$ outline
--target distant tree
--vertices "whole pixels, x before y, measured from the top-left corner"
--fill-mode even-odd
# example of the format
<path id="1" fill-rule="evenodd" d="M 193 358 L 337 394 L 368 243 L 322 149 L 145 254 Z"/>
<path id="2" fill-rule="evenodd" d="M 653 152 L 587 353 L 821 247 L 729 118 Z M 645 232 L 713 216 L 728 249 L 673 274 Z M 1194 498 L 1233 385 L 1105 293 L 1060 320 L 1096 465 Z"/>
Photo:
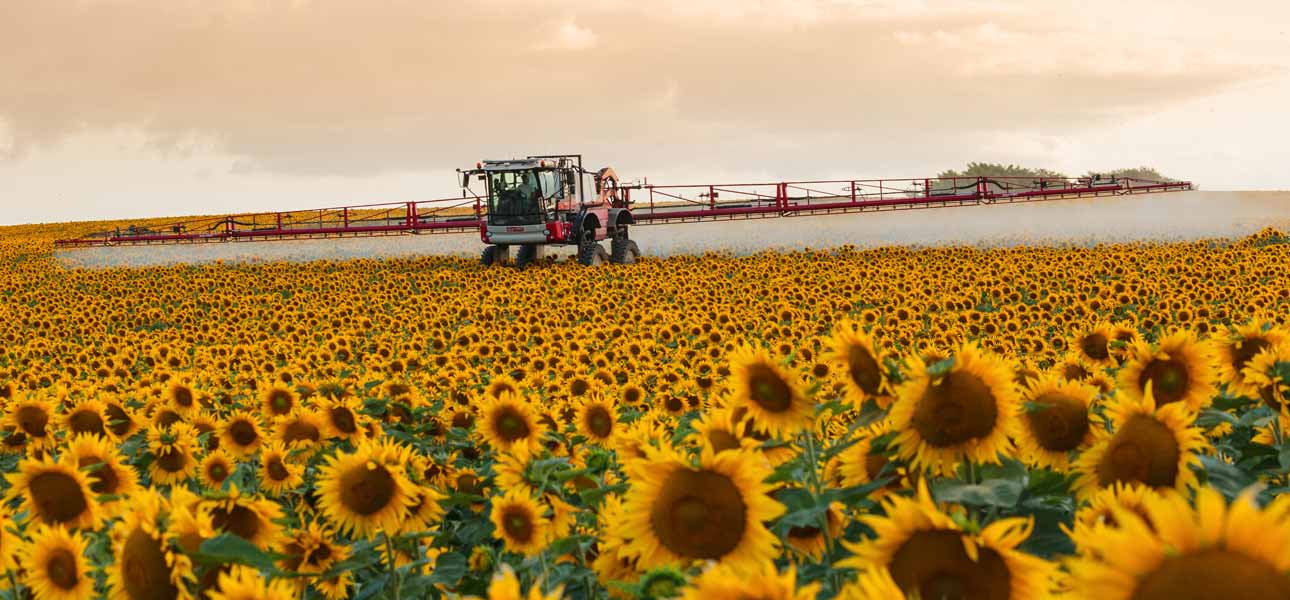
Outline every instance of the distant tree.
<path id="1" fill-rule="evenodd" d="M 1010 164 L 1006 165 L 991 163 L 969 162 L 964 171 L 947 170 L 937 175 L 941 178 L 964 177 L 1012 177 L 1035 178 L 1067 178 L 1065 174 L 1052 170 L 1040 168 L 1031 168 Z"/>
<path id="2" fill-rule="evenodd" d="M 1163 175 L 1157 170 L 1151 167 L 1141 166 L 1143 167 L 1118 169 L 1106 172 L 1089 172 L 1084 177 L 1089 177 L 1096 175 L 1102 179 L 1121 178 L 1125 178 L 1149 180 L 1167 182 L 1176 180 Z"/>

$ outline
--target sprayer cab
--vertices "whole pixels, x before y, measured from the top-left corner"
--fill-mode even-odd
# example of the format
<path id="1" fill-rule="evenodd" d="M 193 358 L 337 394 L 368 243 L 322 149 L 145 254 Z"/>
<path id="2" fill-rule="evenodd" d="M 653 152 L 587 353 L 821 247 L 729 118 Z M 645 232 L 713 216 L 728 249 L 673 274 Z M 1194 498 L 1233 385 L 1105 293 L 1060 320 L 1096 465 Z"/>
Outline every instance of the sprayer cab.
<path id="1" fill-rule="evenodd" d="M 607 260 L 614 262 L 633 262 L 639 253 L 628 237 L 627 226 L 633 223 L 627 194 L 613 170 L 606 167 L 592 174 L 583 169 L 581 155 L 552 155 L 506 160 L 489 160 L 478 162 L 475 169 L 461 171 L 463 188 L 478 196 L 480 190 L 472 189 L 472 182 L 483 184 L 481 203 L 487 212 L 480 222 L 480 238 L 486 245 L 483 261 L 488 264 L 508 262 L 510 245 L 520 246 L 516 264 L 521 267 L 539 257 L 544 245 L 577 245 L 579 261 L 585 264 L 598 264 Z M 613 253 L 605 252 L 599 241 L 613 240 Z"/>

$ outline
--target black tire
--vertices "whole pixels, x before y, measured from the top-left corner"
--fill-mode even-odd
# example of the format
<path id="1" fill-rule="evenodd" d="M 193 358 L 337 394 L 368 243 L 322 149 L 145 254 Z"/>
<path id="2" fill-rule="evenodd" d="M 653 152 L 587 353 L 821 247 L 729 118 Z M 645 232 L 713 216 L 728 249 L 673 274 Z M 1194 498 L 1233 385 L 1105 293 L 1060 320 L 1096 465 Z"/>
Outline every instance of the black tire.
<path id="1" fill-rule="evenodd" d="M 640 250 L 636 242 L 625 237 L 621 237 L 614 239 L 611 245 L 611 261 L 615 264 L 634 264 L 640 255 Z"/>
<path id="2" fill-rule="evenodd" d="M 604 247 L 589 236 L 589 239 L 584 239 L 579 246 L 578 261 L 585 266 L 598 266 L 603 264 L 609 260 L 609 254 L 605 251 Z"/>
<path id="3" fill-rule="evenodd" d="M 518 269 L 522 269 L 534 262 L 539 258 L 540 248 L 537 244 L 525 244 L 521 245 L 516 255 L 514 266 Z"/>
<path id="4" fill-rule="evenodd" d="M 489 245 L 483 251 L 481 257 L 481 262 L 484 266 L 501 265 L 506 264 L 509 259 L 509 247 L 504 245 Z"/>

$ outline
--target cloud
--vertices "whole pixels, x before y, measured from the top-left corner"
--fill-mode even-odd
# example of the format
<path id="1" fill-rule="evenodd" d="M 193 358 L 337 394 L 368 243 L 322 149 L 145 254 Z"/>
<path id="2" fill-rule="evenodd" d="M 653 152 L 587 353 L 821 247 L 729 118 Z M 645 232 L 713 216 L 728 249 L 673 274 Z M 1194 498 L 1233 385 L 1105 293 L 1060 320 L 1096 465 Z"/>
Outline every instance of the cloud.
<path id="1" fill-rule="evenodd" d="M 570 149 L 646 166 L 688 160 L 697 155 L 723 169 L 782 157 L 786 149 L 853 157 L 917 151 L 930 141 L 968 144 L 981 130 L 1034 130 L 1049 137 L 1201 97 L 1265 76 L 1284 65 L 1257 51 L 1232 46 L 1220 59 L 1205 46 L 1083 22 L 1077 16 L 1119 5 L 1109 0 L 1038 10 L 1025 3 L 798 0 L 664 0 L 659 3 L 571 0 L 561 4 L 562 18 L 553 19 L 548 6 L 518 1 L 300 0 L 295 2 L 102 0 L 74 2 L 8 0 L 0 5 L 0 118 L 8 122 L 10 155 L 23 156 L 89 131 L 136 130 L 158 151 L 180 155 L 212 148 L 236 158 L 234 169 L 243 173 L 370 175 L 383 172 L 450 168 L 482 157 Z M 1253 23 L 1249 44 L 1265 39 Z M 856 147 L 882 139 L 882 151 Z"/>

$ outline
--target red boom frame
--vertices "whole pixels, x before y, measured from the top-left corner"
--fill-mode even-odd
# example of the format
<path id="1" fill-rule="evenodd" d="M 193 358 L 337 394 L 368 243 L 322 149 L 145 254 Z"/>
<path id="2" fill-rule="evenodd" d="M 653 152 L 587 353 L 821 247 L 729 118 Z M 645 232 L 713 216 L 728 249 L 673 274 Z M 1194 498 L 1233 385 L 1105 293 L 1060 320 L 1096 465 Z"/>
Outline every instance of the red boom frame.
<path id="1" fill-rule="evenodd" d="M 1134 179 L 1103 180 L 1006 177 L 796 181 L 792 182 L 683 185 L 647 185 L 621 190 L 634 204 L 631 212 L 638 224 L 652 224 L 885 210 L 914 209 L 1192 190 L 1191 182 L 1165 182 Z M 56 240 L 56 246 L 65 248 L 122 245 L 256 241 L 427 233 L 462 233 L 479 230 L 484 214 L 480 197 L 364 205 L 295 211 L 248 214 L 177 221 L 149 227 L 134 226 L 95 233 L 81 238 Z"/>

